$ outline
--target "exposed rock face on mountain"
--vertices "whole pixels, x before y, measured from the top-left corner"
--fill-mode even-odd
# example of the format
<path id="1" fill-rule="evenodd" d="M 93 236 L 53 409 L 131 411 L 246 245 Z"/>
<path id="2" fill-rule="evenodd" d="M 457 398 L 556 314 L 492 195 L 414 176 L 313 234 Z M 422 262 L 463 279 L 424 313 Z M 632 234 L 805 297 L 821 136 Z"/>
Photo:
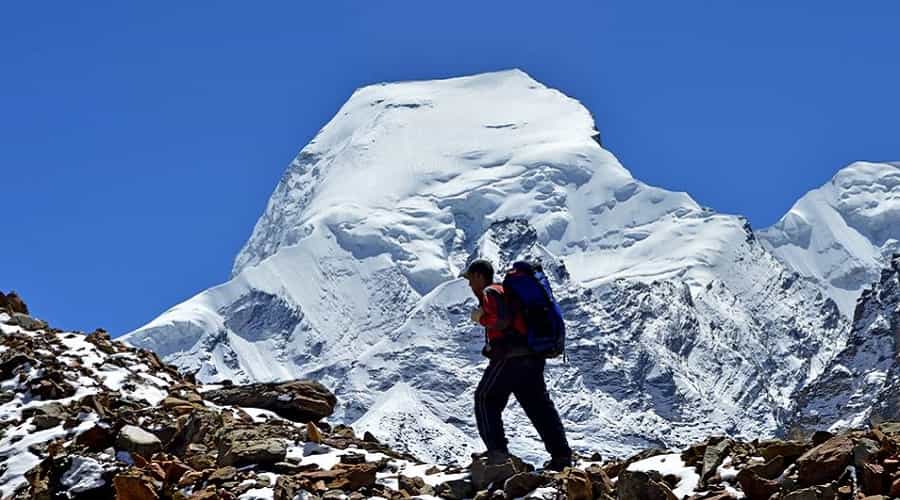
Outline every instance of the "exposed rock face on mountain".
<path id="1" fill-rule="evenodd" d="M 482 368 L 480 332 L 466 320 L 475 302 L 457 272 L 474 256 L 490 257 L 501 267 L 517 257 L 538 257 L 552 270 L 571 331 L 568 366 L 552 363 L 547 373 L 574 446 L 622 456 L 647 446 L 682 446 L 713 432 L 749 437 L 774 435 L 792 404 L 792 395 L 819 375 L 828 361 L 844 347 L 849 321 L 814 277 L 803 276 L 774 256 L 742 217 L 714 213 L 685 195 L 649 186 L 635 179 L 599 142 L 591 115 L 579 103 L 517 71 L 437 81 L 377 85 L 359 89 L 289 166 L 245 247 L 236 258 L 232 280 L 197 295 L 124 338 L 128 343 L 156 351 L 162 358 L 204 381 L 267 382 L 309 377 L 318 380 L 337 394 L 336 416 L 400 448 L 437 461 L 463 460 L 477 448 L 470 400 Z M 515 451 L 534 460 L 543 453 L 531 440 L 526 417 L 516 408 L 508 418 Z M 435 443 L 422 447 L 421 436 L 430 436 Z"/>
<path id="2" fill-rule="evenodd" d="M 891 255 L 900 250 L 900 163 L 879 163 L 857 162 L 841 170 L 827 184 L 803 196 L 778 223 L 760 233 L 760 237 L 788 267 L 819 282 L 828 296 L 833 297 L 847 316 L 852 315 L 858 297 L 863 290 L 878 279 L 880 271 L 890 259 Z"/>
<path id="3" fill-rule="evenodd" d="M 822 376 L 798 394 L 798 409 L 790 427 L 796 433 L 809 433 L 821 429 L 839 431 L 900 418 L 900 363 L 897 338 L 900 333 L 900 255 L 895 255 L 889 262 L 889 266 L 882 270 L 880 280 L 864 292 L 856 308 L 852 330 L 846 348 L 830 362 Z"/>

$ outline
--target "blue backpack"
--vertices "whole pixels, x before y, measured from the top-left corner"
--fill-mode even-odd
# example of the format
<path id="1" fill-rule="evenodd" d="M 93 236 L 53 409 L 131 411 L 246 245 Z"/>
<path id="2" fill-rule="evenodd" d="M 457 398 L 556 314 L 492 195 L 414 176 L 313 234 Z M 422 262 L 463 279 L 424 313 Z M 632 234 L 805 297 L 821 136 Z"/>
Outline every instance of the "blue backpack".
<path id="1" fill-rule="evenodd" d="M 560 306 L 554 298 L 549 281 L 540 264 L 517 261 L 507 273 L 502 284 L 509 303 L 515 312 L 522 314 L 527 330 L 527 342 L 532 351 L 546 358 L 555 358 L 565 353 L 565 324 Z"/>

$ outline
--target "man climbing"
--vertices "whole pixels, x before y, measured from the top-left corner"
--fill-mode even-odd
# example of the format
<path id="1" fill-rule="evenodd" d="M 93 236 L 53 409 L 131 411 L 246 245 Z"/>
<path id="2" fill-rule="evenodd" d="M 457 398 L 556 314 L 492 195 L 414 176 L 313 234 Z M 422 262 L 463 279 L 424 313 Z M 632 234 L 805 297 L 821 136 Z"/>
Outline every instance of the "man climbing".
<path id="1" fill-rule="evenodd" d="M 572 465 L 572 452 L 567 442 L 560 417 L 547 391 L 544 376 L 545 358 L 529 347 L 524 315 L 511 305 L 503 286 L 494 282 L 494 269 L 489 261 L 480 259 L 472 262 L 463 274 L 479 302 L 479 307 L 471 313 L 471 320 L 485 327 L 485 346 L 482 352 L 490 360 L 475 393 L 475 415 L 479 433 L 486 446 L 486 456 L 489 463 L 501 463 L 507 460 L 509 455 L 502 419 L 502 414 L 512 393 L 536 429 L 552 458 L 544 467 L 553 470 L 559 470 Z"/>

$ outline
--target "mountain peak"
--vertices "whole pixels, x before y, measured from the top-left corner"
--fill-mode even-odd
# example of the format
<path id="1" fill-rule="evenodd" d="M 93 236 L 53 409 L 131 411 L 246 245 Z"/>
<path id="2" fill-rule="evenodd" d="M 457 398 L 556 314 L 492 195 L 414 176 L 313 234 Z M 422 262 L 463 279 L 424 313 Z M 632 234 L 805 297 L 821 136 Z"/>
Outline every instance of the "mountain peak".
<path id="1" fill-rule="evenodd" d="M 816 279 L 827 287 L 846 315 L 850 315 L 861 290 L 876 279 L 880 269 L 890 255 L 900 249 L 900 227 L 894 222 L 900 219 L 900 168 L 896 164 L 865 162 L 860 161 L 852 164 L 838 171 L 829 182 L 803 196 L 778 223 L 760 233 L 761 238 L 779 258 L 801 274 Z"/>

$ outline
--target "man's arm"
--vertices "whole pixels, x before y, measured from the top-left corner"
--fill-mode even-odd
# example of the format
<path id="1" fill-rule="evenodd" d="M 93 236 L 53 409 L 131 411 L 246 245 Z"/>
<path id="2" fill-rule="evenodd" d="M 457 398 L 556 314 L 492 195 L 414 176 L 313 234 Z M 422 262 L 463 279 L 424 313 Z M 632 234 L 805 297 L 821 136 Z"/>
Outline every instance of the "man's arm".
<path id="1" fill-rule="evenodd" d="M 504 330 L 509 327 L 511 320 L 508 309 L 503 296 L 495 290 L 489 288 L 484 291 L 483 306 L 483 313 L 480 318 L 479 322 L 481 325 L 491 329 Z"/>

